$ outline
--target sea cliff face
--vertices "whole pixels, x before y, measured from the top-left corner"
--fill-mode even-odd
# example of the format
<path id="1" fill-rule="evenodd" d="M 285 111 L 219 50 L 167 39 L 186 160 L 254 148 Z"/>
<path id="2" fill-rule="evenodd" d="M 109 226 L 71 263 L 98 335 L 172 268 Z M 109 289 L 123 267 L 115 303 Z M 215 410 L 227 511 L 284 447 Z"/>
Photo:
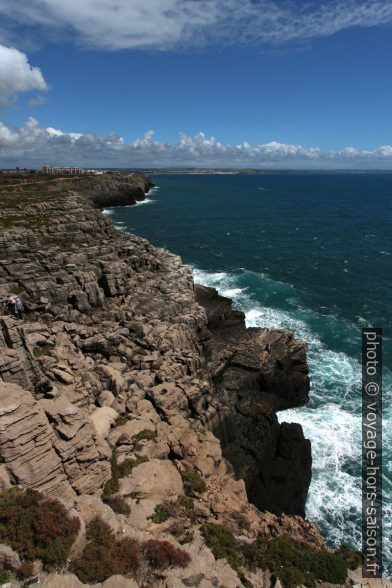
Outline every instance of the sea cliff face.
<path id="1" fill-rule="evenodd" d="M 115 533 L 146 541 L 152 538 L 183 546 L 192 560 L 187 566 L 171 565 L 128 580 L 126 586 L 239 586 L 246 580 L 256 586 L 270 586 L 273 581 L 270 572 L 255 565 L 245 572 L 214 551 L 206 539 L 206 524 L 222 525 L 249 546 L 258 537 L 285 537 L 320 551 L 327 549 L 317 527 L 302 517 L 311 475 L 311 450 L 299 424 L 279 423 L 275 411 L 307 402 L 309 386 L 305 344 L 286 331 L 246 329 L 243 314 L 232 309 L 230 300 L 218 296 L 215 290 L 193 284 L 192 269 L 182 264 L 180 258 L 134 235 L 118 231 L 97 208 L 136 202 L 153 185 L 147 176 L 136 174 L 130 177 L 115 176 L 2 183 L 0 187 L 0 294 L 4 300 L 10 292 L 20 296 L 26 309 L 23 318 L 1 315 L 0 348 L 0 489 L 17 485 L 60 498 L 80 518 L 82 531 L 72 553 L 81 555 L 86 540 L 82 530 L 96 515 L 104 519 Z M 185 495 L 192 500 L 191 517 L 172 513 L 170 505 L 180 504 Z M 127 508 L 122 514 L 110 508 L 110 483 Z M 43 585 L 64 585 L 53 574 Z M 117 475 L 118 466 L 132 462 L 132 466 Z M 77 579 L 70 576 L 71 585 L 80 586 Z M 159 518 L 162 508 L 171 516 Z"/>

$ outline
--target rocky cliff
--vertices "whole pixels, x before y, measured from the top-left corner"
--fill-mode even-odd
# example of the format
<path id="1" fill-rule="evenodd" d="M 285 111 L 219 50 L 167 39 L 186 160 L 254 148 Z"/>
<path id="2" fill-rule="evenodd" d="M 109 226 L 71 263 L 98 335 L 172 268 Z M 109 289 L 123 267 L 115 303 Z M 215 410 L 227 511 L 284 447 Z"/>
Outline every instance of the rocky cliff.
<path id="1" fill-rule="evenodd" d="M 305 344 L 286 331 L 246 329 L 243 314 L 231 308 L 231 302 L 208 288 L 193 285 L 192 271 L 178 257 L 136 236 L 117 231 L 97 208 L 139 201 L 153 184 L 145 175 L 125 176 L 104 177 L 3 183 L 0 187 L 0 294 L 4 301 L 10 293 L 21 296 L 26 310 L 23 317 L 1 316 L 0 347 L 0 488 L 19 485 L 59 498 L 82 519 L 82 529 L 97 515 L 106 521 L 114 532 L 142 540 L 153 538 L 183 545 L 192 560 L 188 566 L 165 566 L 162 572 L 149 572 L 110 586 L 224 586 L 232 588 L 242 585 L 271 586 L 271 574 L 254 563 L 246 570 L 215 549 L 207 533 L 221 525 L 246 549 L 257 537 L 294 539 L 312 550 L 326 550 L 317 527 L 304 519 L 304 507 L 311 474 L 311 450 L 299 424 L 279 423 L 275 411 L 307 402 L 309 387 Z M 65 581 L 52 575 L 45 585 L 63 586 Z M 74 550 L 79 554 L 86 543 L 82 533 Z M 121 499 L 122 511 L 114 507 L 113 498 Z M 80 585 L 75 577 L 68 576 L 69 586 Z"/>

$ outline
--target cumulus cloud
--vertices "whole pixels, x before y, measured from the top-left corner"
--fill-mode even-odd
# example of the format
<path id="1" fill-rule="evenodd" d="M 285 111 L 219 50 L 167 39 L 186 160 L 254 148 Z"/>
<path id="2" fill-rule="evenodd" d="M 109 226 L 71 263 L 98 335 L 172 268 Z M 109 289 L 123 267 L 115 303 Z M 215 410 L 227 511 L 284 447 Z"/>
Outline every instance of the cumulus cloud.
<path id="1" fill-rule="evenodd" d="M 41 27 L 42 34 L 50 34 L 53 29 L 63 34 L 70 34 L 80 43 L 94 47 L 114 50 L 128 48 L 138 49 L 149 48 L 164 50 L 180 46 L 186 47 L 207 44 L 226 44 L 259 45 L 263 43 L 277 43 L 307 40 L 331 35 L 341 30 L 353 27 L 369 27 L 390 24 L 392 20 L 392 5 L 390 0 L 336 0 L 305 2 L 282 2 L 275 0 L 147 0 L 85 0 L 17 0 L 1 0 L 0 12 L 8 22 Z"/>
<path id="2" fill-rule="evenodd" d="M 392 146 L 386 145 L 373 150 L 366 150 L 349 147 L 340 150 L 324 151 L 317 147 L 306 148 L 299 145 L 282 143 L 274 141 L 255 145 L 245 142 L 234 145 L 225 144 L 201 132 L 193 136 L 180 133 L 177 143 L 169 143 L 155 139 L 153 130 L 146 132 L 144 136 L 127 144 L 120 135 L 114 133 L 102 138 L 98 137 L 94 133 L 84 134 L 75 132 L 67 133 L 52 127 L 42 128 L 36 119 L 30 117 L 23 127 L 15 129 L 0 121 L 0 167 L 26 166 L 39 167 L 48 163 L 56 165 L 78 165 L 87 167 L 236 167 L 261 168 L 265 167 L 312 168 L 392 168 Z"/>
<path id="3" fill-rule="evenodd" d="M 5 104 L 11 97 L 20 92 L 35 90 L 46 90 L 47 86 L 43 76 L 39 68 L 30 66 L 26 54 L 16 49 L 0 45 L 0 106 Z"/>

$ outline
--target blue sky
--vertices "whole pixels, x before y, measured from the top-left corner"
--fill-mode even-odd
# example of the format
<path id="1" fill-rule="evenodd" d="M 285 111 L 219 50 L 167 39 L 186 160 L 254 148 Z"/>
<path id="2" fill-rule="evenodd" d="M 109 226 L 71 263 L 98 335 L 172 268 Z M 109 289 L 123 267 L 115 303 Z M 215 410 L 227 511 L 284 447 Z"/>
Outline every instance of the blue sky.
<path id="1" fill-rule="evenodd" d="M 100 0 L 88 0 L 44 0 L 0 0 L 0 166 L 26 165 L 39 167 L 45 163 L 97 166 L 219 166 L 223 167 L 392 168 L 391 64 L 392 52 L 392 1 L 275 2 L 270 0 L 138 0 Z"/>

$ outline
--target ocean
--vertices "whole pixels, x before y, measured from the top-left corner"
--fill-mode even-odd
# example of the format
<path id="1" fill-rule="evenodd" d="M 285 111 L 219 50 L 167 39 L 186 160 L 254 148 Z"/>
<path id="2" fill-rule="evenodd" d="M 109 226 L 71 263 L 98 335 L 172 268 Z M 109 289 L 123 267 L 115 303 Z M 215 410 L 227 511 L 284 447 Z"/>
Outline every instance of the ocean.
<path id="1" fill-rule="evenodd" d="M 313 476 L 306 507 L 306 516 L 319 525 L 329 545 L 334 547 L 344 543 L 360 549 L 361 538 L 361 328 L 368 326 L 383 328 L 383 414 L 384 575 L 392 576 L 392 429 L 390 404 L 392 395 L 392 350 L 391 341 L 392 307 L 390 303 L 392 268 L 392 173 L 274 173 L 272 174 L 154 175 L 156 186 L 144 202 L 132 207 L 122 207 L 106 210 L 118 228 L 141 235 L 155 244 L 181 255 L 184 262 L 193 266 L 195 281 L 217 288 L 220 293 L 233 299 L 235 306 L 245 312 L 247 325 L 289 329 L 309 343 L 308 356 L 311 380 L 310 403 L 306 406 L 278 413 L 279 421 L 300 422 L 307 437 L 312 440 Z"/>

